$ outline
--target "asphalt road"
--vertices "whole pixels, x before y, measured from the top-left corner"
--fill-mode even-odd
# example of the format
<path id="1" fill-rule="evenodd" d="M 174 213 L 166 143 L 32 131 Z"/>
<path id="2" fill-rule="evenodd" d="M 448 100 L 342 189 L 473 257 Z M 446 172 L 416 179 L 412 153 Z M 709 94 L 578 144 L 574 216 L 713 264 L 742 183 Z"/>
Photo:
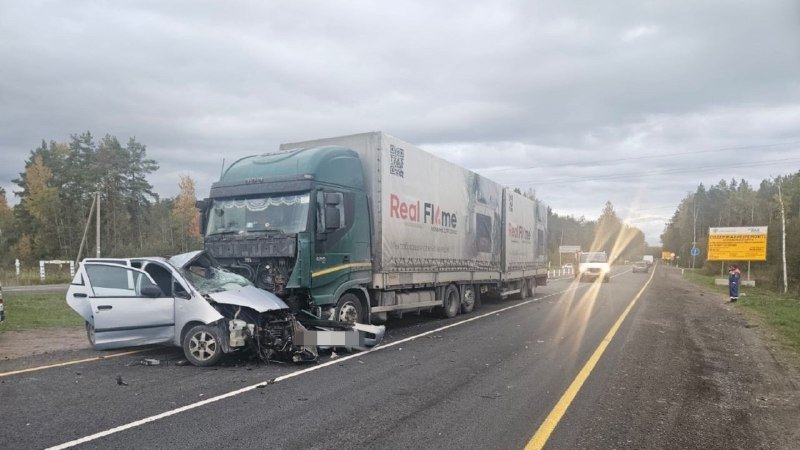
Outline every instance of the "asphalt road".
<path id="1" fill-rule="evenodd" d="M 346 355 L 311 366 L 284 364 L 259 365 L 230 359 L 223 367 L 207 369 L 176 365 L 180 351 L 158 347 L 136 354 L 5 376 L 11 370 L 96 356 L 96 352 L 86 351 L 0 362 L 0 440 L 3 448 L 38 448 L 77 443 L 89 448 L 214 448 L 231 447 L 272 448 L 524 448 L 648 279 L 619 267 L 610 283 L 580 283 L 561 279 L 539 289 L 534 299 L 487 301 L 474 313 L 447 320 L 428 317 L 410 317 L 390 323 L 385 343 L 372 352 Z M 796 416 L 777 408 L 749 415 L 730 413 L 731 423 L 721 421 L 719 411 L 749 411 L 751 398 L 717 395 L 723 387 L 706 370 L 724 358 L 692 346 L 692 335 L 704 324 L 686 321 L 687 305 L 702 294 L 674 290 L 680 278 L 659 267 L 652 282 L 636 302 L 547 441 L 547 448 L 789 448 L 794 436 L 774 436 L 797 424 Z M 790 411 L 797 405 L 791 385 L 776 386 Z M 711 308 L 709 320 L 716 316 L 721 300 L 701 300 L 691 308 Z M 711 421 L 734 431 L 718 432 L 705 426 Z M 139 364 L 144 357 L 161 360 L 157 367 Z M 764 430 L 763 423 L 776 421 L 787 426 Z M 759 383 L 758 379 L 740 379 L 740 385 Z"/>

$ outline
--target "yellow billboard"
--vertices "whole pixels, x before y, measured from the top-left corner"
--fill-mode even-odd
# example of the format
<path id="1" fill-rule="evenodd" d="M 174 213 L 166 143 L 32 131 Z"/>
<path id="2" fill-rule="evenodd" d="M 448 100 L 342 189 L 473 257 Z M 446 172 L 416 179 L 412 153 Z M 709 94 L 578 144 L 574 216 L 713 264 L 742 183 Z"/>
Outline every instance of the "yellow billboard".
<path id="1" fill-rule="evenodd" d="M 713 227 L 709 229 L 708 252 L 707 260 L 712 261 L 765 261 L 767 254 L 767 226 L 760 227 Z"/>
<path id="2" fill-rule="evenodd" d="M 673 253 L 668 251 L 662 251 L 662 260 L 669 261 L 671 261 L 673 257 Z"/>

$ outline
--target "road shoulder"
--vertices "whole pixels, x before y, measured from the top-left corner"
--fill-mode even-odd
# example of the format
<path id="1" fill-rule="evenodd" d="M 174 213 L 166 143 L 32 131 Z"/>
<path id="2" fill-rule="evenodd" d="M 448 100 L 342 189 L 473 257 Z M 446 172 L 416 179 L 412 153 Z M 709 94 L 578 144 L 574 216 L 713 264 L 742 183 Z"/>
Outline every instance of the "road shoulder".
<path id="1" fill-rule="evenodd" d="M 550 442 L 553 448 L 759 448 L 782 449 L 795 448 L 800 439 L 800 375 L 788 356 L 760 327 L 726 303 L 722 296 L 682 280 L 678 271 L 659 268 L 653 284 L 632 316 L 626 331 L 618 336 L 617 350 L 602 361 L 603 368 L 591 379 Z"/>

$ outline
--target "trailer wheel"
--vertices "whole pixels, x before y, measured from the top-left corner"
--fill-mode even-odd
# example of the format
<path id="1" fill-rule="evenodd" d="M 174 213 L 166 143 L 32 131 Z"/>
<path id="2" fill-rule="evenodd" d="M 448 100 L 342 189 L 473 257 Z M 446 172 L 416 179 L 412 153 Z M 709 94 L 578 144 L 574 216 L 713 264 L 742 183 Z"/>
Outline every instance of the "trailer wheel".
<path id="1" fill-rule="evenodd" d="M 537 282 L 535 278 L 531 278 L 527 280 L 528 288 L 528 297 L 532 299 L 535 295 L 536 291 Z"/>
<path id="2" fill-rule="evenodd" d="M 461 314 L 467 314 L 473 311 L 476 305 L 476 291 L 473 285 L 468 285 L 462 286 L 461 305 Z"/>
<path id="3" fill-rule="evenodd" d="M 460 297 L 458 289 L 455 285 L 450 285 L 446 288 L 443 303 L 443 313 L 444 317 L 448 318 L 452 318 L 456 316 L 459 311 L 461 306 Z"/>
<path id="4" fill-rule="evenodd" d="M 361 323 L 363 322 L 363 308 L 360 299 L 355 295 L 351 293 L 346 293 L 340 297 L 337 303 L 335 313 L 335 320 L 343 322 L 354 323 L 356 322 Z"/>

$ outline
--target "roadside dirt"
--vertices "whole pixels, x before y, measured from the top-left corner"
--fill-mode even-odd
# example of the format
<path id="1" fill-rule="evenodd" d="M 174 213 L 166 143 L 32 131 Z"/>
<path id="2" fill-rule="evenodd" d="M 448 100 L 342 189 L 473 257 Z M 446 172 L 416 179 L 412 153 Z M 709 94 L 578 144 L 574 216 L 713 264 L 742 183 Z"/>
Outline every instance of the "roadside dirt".
<path id="1" fill-rule="evenodd" d="M 55 328 L 51 329 L 16 331 L 8 331 L 0 333 L 0 361 L 9 360 L 43 354 L 89 349 L 86 333 L 83 328 Z"/>

